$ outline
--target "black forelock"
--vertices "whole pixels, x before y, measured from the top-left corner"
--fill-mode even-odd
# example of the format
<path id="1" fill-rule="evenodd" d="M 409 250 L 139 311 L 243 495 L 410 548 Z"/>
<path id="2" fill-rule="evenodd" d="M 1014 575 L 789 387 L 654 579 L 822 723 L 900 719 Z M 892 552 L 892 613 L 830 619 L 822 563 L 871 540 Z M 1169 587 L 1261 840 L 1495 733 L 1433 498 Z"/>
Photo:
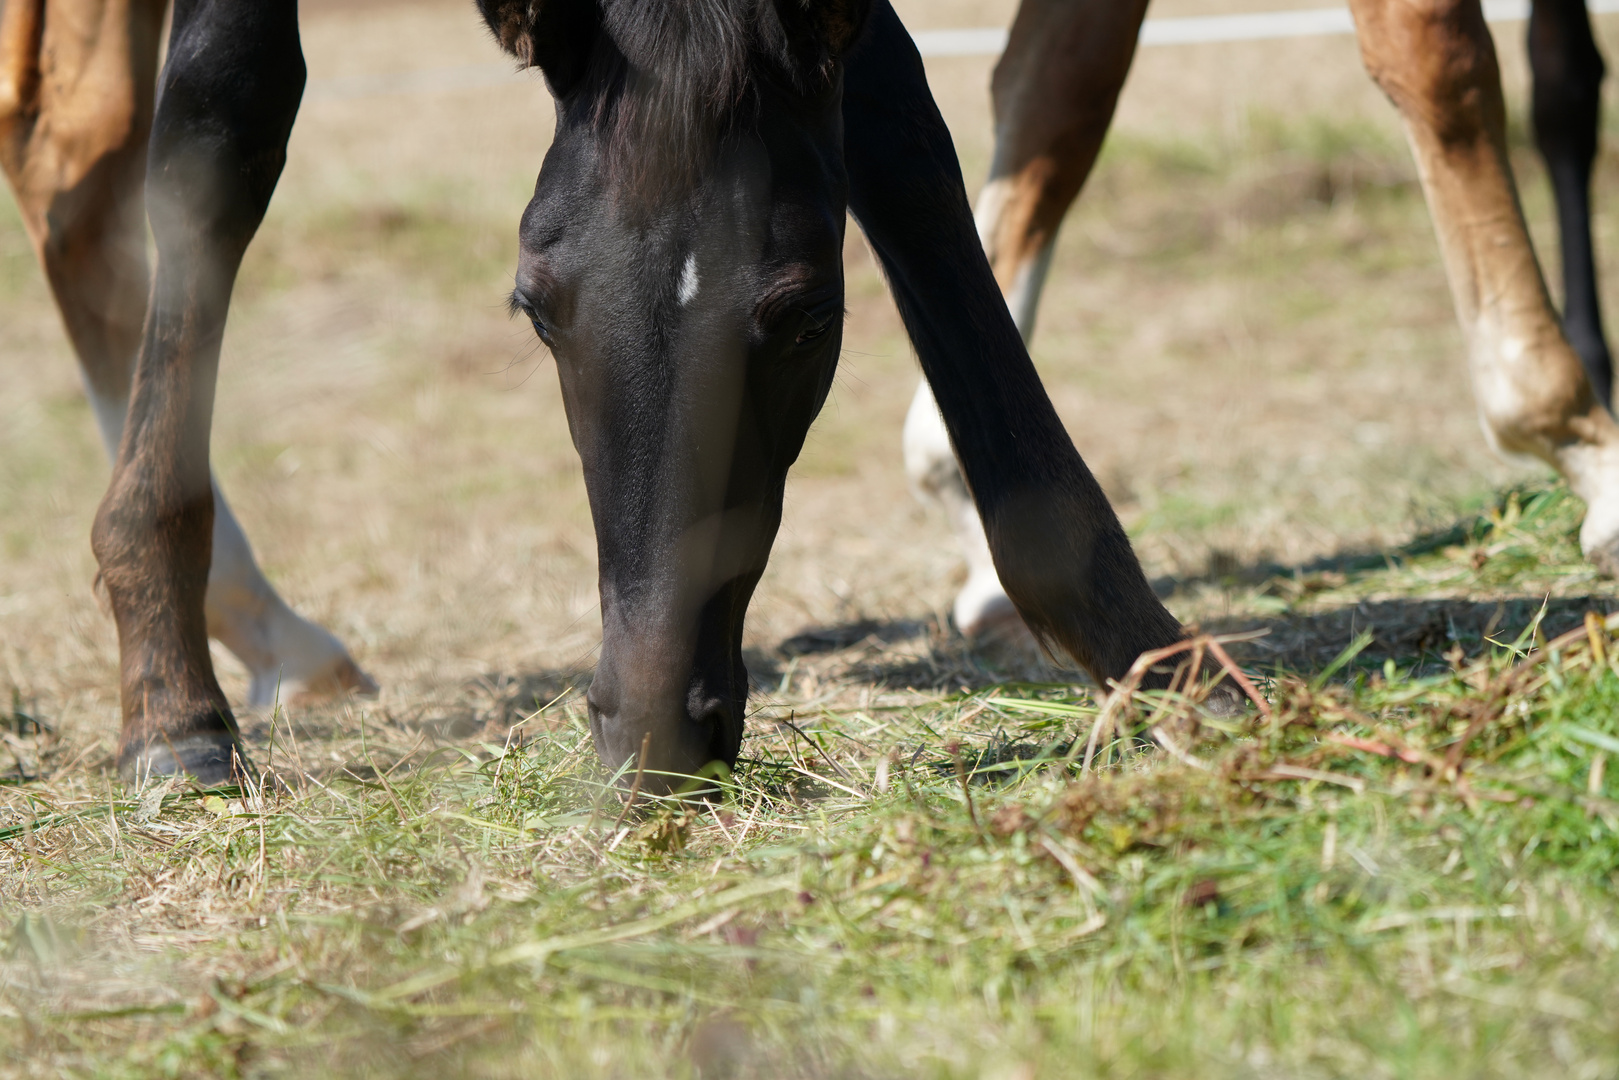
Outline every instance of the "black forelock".
<path id="1" fill-rule="evenodd" d="M 576 108 L 584 109 L 602 137 L 607 166 L 614 179 L 641 189 L 652 186 L 675 190 L 696 179 L 717 142 L 756 111 L 758 79 L 776 76 L 804 89 L 829 75 L 831 64 L 825 45 L 784 28 L 774 0 L 600 0 L 601 30 Z"/>

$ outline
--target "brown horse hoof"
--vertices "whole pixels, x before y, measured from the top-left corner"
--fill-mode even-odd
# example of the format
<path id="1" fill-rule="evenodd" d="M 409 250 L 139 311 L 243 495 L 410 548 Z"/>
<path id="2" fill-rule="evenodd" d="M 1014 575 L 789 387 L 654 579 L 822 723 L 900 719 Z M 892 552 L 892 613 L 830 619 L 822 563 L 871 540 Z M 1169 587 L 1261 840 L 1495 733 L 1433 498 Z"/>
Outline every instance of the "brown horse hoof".
<path id="1" fill-rule="evenodd" d="M 220 786 L 239 783 L 249 772 L 251 767 L 245 751 L 240 742 L 228 733 L 198 734 L 170 740 L 160 737 L 126 749 L 120 754 L 119 769 L 121 779 L 140 786 L 151 778 L 187 774 L 203 787 Z"/>

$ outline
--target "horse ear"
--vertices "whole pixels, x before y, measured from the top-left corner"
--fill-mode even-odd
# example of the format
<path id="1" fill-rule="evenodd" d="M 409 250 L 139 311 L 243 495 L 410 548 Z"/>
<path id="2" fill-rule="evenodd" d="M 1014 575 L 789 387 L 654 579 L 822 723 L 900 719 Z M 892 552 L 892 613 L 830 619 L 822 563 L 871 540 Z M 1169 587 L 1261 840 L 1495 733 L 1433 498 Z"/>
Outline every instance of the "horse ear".
<path id="1" fill-rule="evenodd" d="M 873 0 L 777 0 L 776 7 L 782 22 L 792 28 L 802 28 L 812 34 L 832 56 L 842 56 L 859 37 L 872 7 Z"/>
<path id="2" fill-rule="evenodd" d="M 518 59 L 524 67 L 539 67 L 544 72 L 554 94 L 564 95 L 584 72 L 596 36 L 600 29 L 600 11 L 596 0 L 477 0 L 478 7 L 487 25 L 503 49 Z"/>

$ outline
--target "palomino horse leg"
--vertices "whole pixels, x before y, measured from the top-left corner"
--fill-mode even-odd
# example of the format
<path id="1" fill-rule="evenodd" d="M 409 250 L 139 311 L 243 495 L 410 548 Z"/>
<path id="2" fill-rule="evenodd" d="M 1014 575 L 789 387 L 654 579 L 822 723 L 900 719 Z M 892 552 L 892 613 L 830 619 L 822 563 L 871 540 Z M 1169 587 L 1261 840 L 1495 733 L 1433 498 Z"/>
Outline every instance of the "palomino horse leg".
<path id="1" fill-rule="evenodd" d="M 1589 506 L 1580 537 L 1585 556 L 1609 574 L 1619 570 L 1619 427 L 1593 391 L 1580 360 L 1566 340 L 1542 278 L 1520 208 L 1505 145 L 1505 112 L 1495 51 L 1478 0 L 1350 0 L 1366 69 L 1400 110 L 1435 225 L 1461 326 L 1467 337 L 1472 378 L 1485 435 L 1499 450 L 1533 455 L 1552 465 Z"/>
<path id="2" fill-rule="evenodd" d="M 1598 148 L 1604 63 L 1594 40 L 1584 0 L 1535 0 L 1528 28 L 1528 48 L 1533 80 L 1533 117 L 1536 140 L 1548 168 L 1558 208 L 1565 298 L 1563 320 L 1565 335 L 1580 356 L 1598 399 L 1611 407 L 1612 361 L 1603 330 L 1591 233 L 1590 180 Z"/>
<path id="3" fill-rule="evenodd" d="M 989 179 L 977 202 L 975 217 L 980 239 L 1022 338 L 1029 341 L 1059 225 L 1087 178 L 1103 142 L 1134 53 L 1148 0 L 1024 0 L 1015 17 L 1006 50 L 995 67 L 992 86 L 997 141 Z M 904 429 L 905 464 L 914 492 L 943 506 L 968 564 L 968 579 L 956 597 L 953 613 L 958 629 L 969 638 L 1017 639 L 1027 634 L 995 571 L 986 537 L 929 386 L 922 379 L 909 410 Z"/>
<path id="4" fill-rule="evenodd" d="M 109 593 L 120 638 L 124 727 L 118 763 L 125 775 L 187 771 L 206 781 L 226 779 L 236 766 L 236 725 L 213 673 L 207 647 L 205 596 L 215 513 L 209 470 L 209 435 L 220 344 L 234 278 L 279 177 L 305 77 L 294 0 L 179 0 L 151 135 L 146 200 L 156 251 L 153 286 L 134 374 L 127 421 L 112 479 L 95 521 L 91 540 Z"/>
<path id="5" fill-rule="evenodd" d="M 132 369 L 140 343 L 150 284 L 147 261 L 144 183 L 164 0 L 14 0 L 0 9 L 0 161 L 15 191 L 28 229 L 80 362 L 86 390 L 109 456 L 116 459 L 127 411 Z M 207 629 L 243 661 L 251 674 L 250 705 L 270 705 L 279 690 L 283 698 L 354 690 L 373 691 L 375 686 L 330 633 L 296 615 L 265 580 L 245 536 L 214 483 L 215 517 L 207 597 Z"/>

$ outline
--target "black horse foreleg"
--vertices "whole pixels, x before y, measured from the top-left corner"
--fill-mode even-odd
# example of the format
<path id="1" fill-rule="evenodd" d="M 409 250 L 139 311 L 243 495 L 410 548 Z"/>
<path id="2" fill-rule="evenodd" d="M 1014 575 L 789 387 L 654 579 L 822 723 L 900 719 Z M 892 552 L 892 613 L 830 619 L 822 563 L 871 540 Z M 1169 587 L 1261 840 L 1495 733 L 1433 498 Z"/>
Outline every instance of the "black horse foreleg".
<path id="1" fill-rule="evenodd" d="M 1565 334 L 1580 357 L 1599 400 L 1612 408 L 1612 361 L 1602 324 L 1591 230 L 1590 182 L 1599 142 L 1602 82 L 1606 68 L 1593 36 L 1584 0 L 1534 0 L 1528 31 L 1533 100 L 1532 109 L 1535 138 L 1548 168 L 1558 208 L 1565 298 L 1563 317 Z"/>
<path id="2" fill-rule="evenodd" d="M 236 272 L 278 181 L 305 77 L 297 26 L 296 0 L 177 0 L 147 161 L 147 207 L 156 253 L 153 281 L 127 418 L 112 481 L 95 520 L 92 541 L 111 600 L 120 640 L 123 730 L 118 763 L 126 776 L 186 771 L 207 782 L 227 779 L 235 768 L 238 746 L 235 723 L 214 675 L 208 651 L 204 601 L 209 572 L 214 508 L 209 478 L 209 436 L 221 340 Z"/>
<path id="3" fill-rule="evenodd" d="M 1043 640 L 1068 652 L 1099 680 L 1123 676 L 1141 652 L 1175 642 L 1183 630 L 1155 596 L 1107 499 L 1067 435 L 1033 367 L 977 238 L 953 144 L 927 86 L 920 56 L 888 2 L 878 0 L 863 38 L 846 60 L 843 114 L 851 209 L 882 262 L 898 306 L 942 413 L 983 521 L 998 574 L 1022 617 Z"/>

